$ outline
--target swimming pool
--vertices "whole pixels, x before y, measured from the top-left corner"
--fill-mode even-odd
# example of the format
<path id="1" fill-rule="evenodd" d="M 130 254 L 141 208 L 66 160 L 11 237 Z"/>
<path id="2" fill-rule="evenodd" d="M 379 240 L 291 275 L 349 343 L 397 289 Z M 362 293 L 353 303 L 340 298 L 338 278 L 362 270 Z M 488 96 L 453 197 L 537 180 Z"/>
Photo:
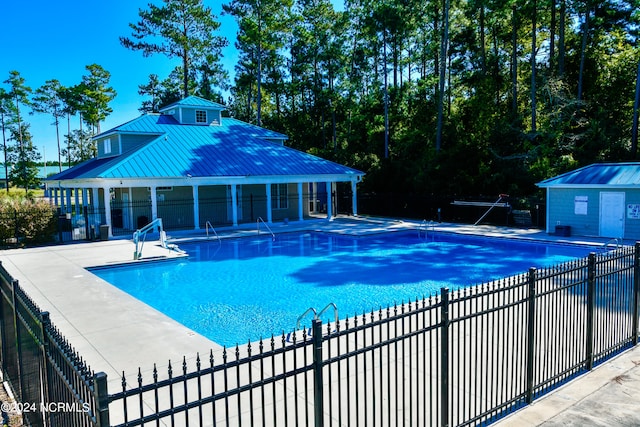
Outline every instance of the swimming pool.
<path id="1" fill-rule="evenodd" d="M 179 244 L 190 256 L 180 260 L 147 263 L 128 266 L 93 269 L 94 274 L 197 332 L 220 344 L 229 346 L 281 334 L 293 330 L 300 315 L 310 307 L 320 310 L 331 302 L 335 303 L 342 318 L 435 294 L 442 287 L 453 289 L 525 272 L 530 267 L 549 266 L 587 255 L 594 248 L 433 233 L 426 238 L 418 238 L 417 233 L 389 233 L 363 237 L 352 237 L 321 233 L 279 234 L 275 240 L 266 235 L 250 238 L 205 241 Z"/>

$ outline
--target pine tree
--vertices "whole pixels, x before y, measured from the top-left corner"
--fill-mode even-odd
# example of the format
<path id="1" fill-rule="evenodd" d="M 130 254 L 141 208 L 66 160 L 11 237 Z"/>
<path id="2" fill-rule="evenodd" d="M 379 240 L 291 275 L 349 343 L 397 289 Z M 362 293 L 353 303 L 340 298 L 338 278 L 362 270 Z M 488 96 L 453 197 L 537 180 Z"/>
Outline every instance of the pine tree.
<path id="1" fill-rule="evenodd" d="M 215 35 L 220 25 L 210 8 L 205 6 L 202 0 L 163 0 L 163 5 L 159 7 L 149 3 L 149 10 L 139 10 L 140 22 L 129 25 L 132 30 L 132 37 L 120 37 L 121 44 L 127 48 L 141 51 L 145 57 L 155 54 L 161 54 L 171 58 L 179 57 L 182 62 L 182 92 L 184 97 L 189 96 L 189 82 L 193 77 L 192 73 L 207 64 L 209 70 L 213 70 L 218 82 L 224 81 L 224 74 L 219 64 L 222 55 L 221 50 L 227 43 L 226 39 Z"/>
<path id="2" fill-rule="evenodd" d="M 47 80 L 44 85 L 35 90 L 35 95 L 32 100 L 32 107 L 35 112 L 49 114 L 53 117 L 54 122 L 53 122 L 56 128 L 57 148 L 59 169 L 60 173 L 62 170 L 62 164 L 61 149 L 59 129 L 59 121 L 61 117 L 64 117 L 64 106 L 61 95 L 63 90 L 62 86 L 58 80 L 54 79 L 51 80 Z"/>

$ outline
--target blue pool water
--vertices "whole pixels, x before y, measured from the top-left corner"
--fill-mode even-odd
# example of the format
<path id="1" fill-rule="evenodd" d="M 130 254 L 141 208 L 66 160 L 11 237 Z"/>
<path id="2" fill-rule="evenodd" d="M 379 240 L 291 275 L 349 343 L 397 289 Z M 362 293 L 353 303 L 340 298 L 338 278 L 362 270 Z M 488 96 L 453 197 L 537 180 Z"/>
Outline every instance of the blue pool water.
<path id="1" fill-rule="evenodd" d="M 587 255 L 593 248 L 520 242 L 510 240 L 435 234 L 419 240 L 416 233 L 393 233 L 364 237 L 348 237 L 317 233 L 278 235 L 274 242 L 270 236 L 229 240 L 179 244 L 190 256 L 185 259 L 97 269 L 93 273 L 126 292 L 212 340 L 224 345 L 233 345 L 294 330 L 298 316 L 310 307 L 320 310 L 331 302 L 336 303 L 341 318 L 432 295 L 442 287 L 453 289 L 525 272 L 530 267 L 549 266 Z"/>

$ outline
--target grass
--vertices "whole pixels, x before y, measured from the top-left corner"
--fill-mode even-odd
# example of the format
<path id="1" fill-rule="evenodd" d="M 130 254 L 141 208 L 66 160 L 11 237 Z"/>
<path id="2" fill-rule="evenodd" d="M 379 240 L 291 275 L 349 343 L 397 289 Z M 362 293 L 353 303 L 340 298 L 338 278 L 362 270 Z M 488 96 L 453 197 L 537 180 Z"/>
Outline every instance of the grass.
<path id="1" fill-rule="evenodd" d="M 7 195 L 10 197 L 25 197 L 25 192 L 24 188 L 10 187 L 8 193 L 6 189 L 0 189 L 0 197 L 3 197 Z M 27 193 L 26 193 L 29 198 L 40 198 L 44 197 L 44 190 L 39 188 L 35 189 L 29 189 Z"/>

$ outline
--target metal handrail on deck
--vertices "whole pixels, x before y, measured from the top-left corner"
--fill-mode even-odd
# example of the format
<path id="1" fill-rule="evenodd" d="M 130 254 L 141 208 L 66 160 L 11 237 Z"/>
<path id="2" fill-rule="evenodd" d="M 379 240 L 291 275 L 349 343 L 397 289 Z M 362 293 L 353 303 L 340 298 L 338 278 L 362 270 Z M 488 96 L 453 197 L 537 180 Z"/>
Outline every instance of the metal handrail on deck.
<path id="1" fill-rule="evenodd" d="M 257 231 L 259 235 L 260 233 L 260 223 L 261 221 L 272 236 L 272 238 L 275 242 L 275 235 L 268 225 L 262 218 L 263 217 L 258 217 L 257 222 Z"/>
<path id="2" fill-rule="evenodd" d="M 205 224 L 205 228 L 207 239 L 209 239 L 209 229 L 210 227 L 215 236 L 218 240 L 221 245 L 221 240 L 215 229 L 208 219 Z"/>
<path id="3" fill-rule="evenodd" d="M 612 238 L 605 242 L 602 247 L 602 251 L 605 252 L 609 250 L 609 246 L 613 243 L 614 247 L 613 246 L 613 250 L 615 250 L 619 249 L 622 245 L 622 239 L 616 238 Z"/>

